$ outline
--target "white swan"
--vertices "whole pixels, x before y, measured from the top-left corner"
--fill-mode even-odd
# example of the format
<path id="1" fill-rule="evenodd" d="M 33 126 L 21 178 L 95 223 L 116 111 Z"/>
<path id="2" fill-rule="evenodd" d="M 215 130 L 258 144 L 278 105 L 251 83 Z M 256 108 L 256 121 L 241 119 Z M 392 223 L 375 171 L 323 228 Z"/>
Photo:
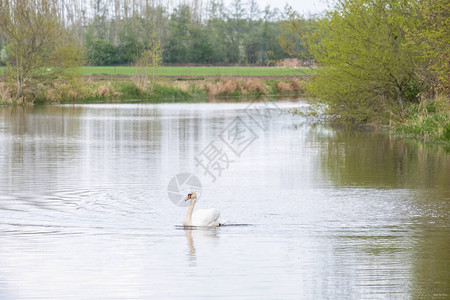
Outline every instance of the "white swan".
<path id="1" fill-rule="evenodd" d="M 183 224 L 185 226 L 198 226 L 217 227 L 225 224 L 225 222 L 219 222 L 218 219 L 220 215 L 220 211 L 214 208 L 208 209 L 200 209 L 193 212 L 197 200 L 197 196 L 195 192 L 187 194 L 185 201 L 191 200 L 191 202 L 187 212 L 186 218 Z"/>

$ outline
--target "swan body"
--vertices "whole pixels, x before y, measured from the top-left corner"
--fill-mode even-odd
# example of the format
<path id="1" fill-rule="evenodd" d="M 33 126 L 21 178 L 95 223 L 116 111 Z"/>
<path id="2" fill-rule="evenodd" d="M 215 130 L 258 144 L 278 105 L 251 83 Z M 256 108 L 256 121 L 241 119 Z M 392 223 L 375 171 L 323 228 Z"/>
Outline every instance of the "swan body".
<path id="1" fill-rule="evenodd" d="M 186 218 L 183 224 L 185 226 L 192 226 L 215 227 L 222 226 L 225 222 L 219 222 L 218 219 L 220 216 L 220 211 L 214 208 L 208 209 L 201 209 L 194 211 L 194 207 L 196 203 L 197 199 L 196 192 L 191 192 L 193 193 L 189 193 L 185 201 L 191 200 L 191 202 L 187 212 Z"/>
<path id="2" fill-rule="evenodd" d="M 214 208 L 210 208 L 212 209 L 200 209 L 195 211 L 192 216 L 192 225 L 190 226 L 218 226 L 217 221 L 220 216 L 220 212 L 216 209 Z"/>

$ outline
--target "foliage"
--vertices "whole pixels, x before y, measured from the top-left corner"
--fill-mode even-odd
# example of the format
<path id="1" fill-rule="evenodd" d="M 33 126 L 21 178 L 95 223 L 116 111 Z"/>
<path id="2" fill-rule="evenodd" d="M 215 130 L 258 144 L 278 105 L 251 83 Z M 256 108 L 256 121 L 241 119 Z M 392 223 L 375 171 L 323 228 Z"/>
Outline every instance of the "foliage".
<path id="1" fill-rule="evenodd" d="M 277 61 L 290 56 L 284 53 L 276 37 L 282 32 L 278 23 L 281 16 L 280 12 L 269 7 L 261 11 L 254 0 L 248 7 L 243 0 L 233 0 L 227 8 L 221 0 L 210 0 L 205 3 L 204 10 L 194 2 L 189 4 L 183 2 L 169 11 L 168 7 L 163 5 L 148 6 L 148 1 L 133 1 L 133 12 L 126 2 L 117 1 L 95 1 L 93 6 L 88 9 L 94 12 L 95 17 L 73 23 L 73 29 L 78 28 L 77 33 L 80 40 L 85 42 L 86 58 L 89 64 L 102 66 L 133 63 L 140 50 L 150 43 L 153 37 L 160 41 L 163 52 L 163 62 L 173 64 L 252 64 L 265 65 L 270 61 L 269 52 Z M 80 27 L 80 22 L 84 22 L 88 26 Z"/>
<path id="2" fill-rule="evenodd" d="M 407 45 L 405 35 L 405 29 L 410 21 L 407 12 L 400 2 L 389 0 L 380 1 L 368 0 L 358 0 L 352 1 L 344 0 L 338 3 L 338 9 L 330 14 L 328 20 L 322 22 L 320 30 L 325 32 L 317 44 L 311 47 L 319 64 L 324 66 L 320 76 L 311 86 L 312 93 L 326 100 L 332 111 L 340 115 L 342 122 L 358 123 L 370 121 L 374 113 L 383 112 L 385 106 L 394 105 L 390 100 L 397 102 L 398 107 L 403 110 L 404 101 L 408 99 L 415 101 L 418 95 L 411 94 L 412 82 L 416 80 L 415 71 L 416 49 Z"/>
<path id="3" fill-rule="evenodd" d="M 156 80 L 157 70 L 160 67 L 162 59 L 162 53 L 160 41 L 157 41 L 155 36 L 153 39 L 148 45 L 146 50 L 145 48 L 137 58 L 135 63 L 136 67 L 136 79 L 139 87 L 144 89 L 148 89 L 153 90 L 156 84 Z M 150 86 L 147 85 L 150 83 Z"/>
<path id="4" fill-rule="evenodd" d="M 1 45 L 0 43 L 0 66 L 6 64 L 7 57 L 6 48 Z"/>
<path id="5" fill-rule="evenodd" d="M 407 37 L 412 47 L 420 47 L 422 59 L 420 67 L 417 70 L 421 84 L 425 86 L 429 95 L 432 96 L 436 93 L 443 93 L 448 95 L 450 91 L 449 88 L 450 84 L 449 80 L 450 68 L 450 36 L 449 32 L 450 24 L 450 7 L 447 0 L 429 0 L 425 1 L 413 1 L 412 6 L 414 26 L 408 30 Z"/>
<path id="6" fill-rule="evenodd" d="M 450 143 L 450 122 L 448 123 L 447 123 L 443 129 L 443 135 L 442 135 L 444 140 L 449 143 Z"/>
<path id="7" fill-rule="evenodd" d="M 125 99 L 138 99 L 141 97 L 143 90 L 133 83 L 128 83 L 124 82 L 119 85 L 119 89 L 118 89 L 121 94 L 121 98 L 122 97 Z"/>
<path id="8" fill-rule="evenodd" d="M 114 65 L 120 62 L 119 49 L 106 40 L 94 38 L 90 39 L 89 37 L 86 44 L 87 50 L 86 56 L 88 63 L 92 63 L 100 65 Z"/>
<path id="9" fill-rule="evenodd" d="M 16 89 L 15 98 L 18 99 L 27 96 L 33 98 L 41 85 L 52 85 L 57 79 L 66 80 L 75 74 L 66 70 L 75 68 L 81 61 L 81 54 L 74 45 L 74 41 L 65 29 L 63 22 L 59 18 L 55 2 L 48 0 L 25 0 L 13 2 L 0 1 L 0 34 L 6 42 L 7 69 L 6 76 L 15 82 Z"/>
<path id="10" fill-rule="evenodd" d="M 258 97 L 262 95 L 269 95 L 274 93 L 274 89 L 268 84 L 257 79 L 237 80 L 226 79 L 213 82 L 208 81 L 204 84 L 204 88 L 209 96 L 213 98 L 216 97 L 226 97 L 243 96 Z M 280 91 L 281 95 L 284 91 Z"/>
<path id="11" fill-rule="evenodd" d="M 336 121 L 346 124 L 356 124 L 382 121 L 388 119 L 390 111 L 397 111 L 403 120 L 408 112 L 405 108 L 407 103 L 417 103 L 422 95 L 430 94 L 430 90 L 439 85 L 441 93 L 448 84 L 448 4 L 444 1 L 362 0 L 339 0 L 333 10 L 329 11 L 325 17 L 307 20 L 290 11 L 289 20 L 284 25 L 284 35 L 281 39 L 282 46 L 288 52 L 304 58 L 308 53 L 314 56 L 320 67 L 319 75 L 309 86 L 309 90 L 328 105 L 329 111 L 337 115 Z"/>
<path id="12" fill-rule="evenodd" d="M 68 82 L 59 82 L 47 87 L 41 86 L 36 92 L 34 103 L 38 104 L 53 103 L 79 103 L 102 102 L 135 100 L 150 101 L 185 100 L 203 99 L 221 97 L 238 97 L 242 96 L 251 97 L 258 97 L 266 95 L 275 95 L 298 94 L 302 92 L 300 83 L 294 80 L 288 81 L 264 81 L 256 79 L 238 80 L 224 79 L 226 80 L 209 80 L 197 82 L 178 81 L 156 82 L 153 89 L 145 89 L 138 85 L 132 81 L 109 81 L 101 80 L 97 82 L 80 78 L 76 78 Z M 15 102 L 11 97 L 11 92 L 8 86 L 4 84 L 0 84 L 0 104 L 10 104 Z M 277 90 L 277 87 L 281 85 L 289 88 L 285 90 Z"/>
<path id="13" fill-rule="evenodd" d="M 147 99 L 158 99 L 162 100 L 175 99 L 191 99 L 192 97 L 189 93 L 180 89 L 175 88 L 171 86 L 167 85 L 158 84 L 155 88 L 153 94 Z"/>
<path id="14" fill-rule="evenodd" d="M 295 11 L 289 8 L 287 11 L 287 19 L 280 22 L 282 32 L 279 36 L 279 41 L 281 46 L 289 55 L 300 58 L 305 61 L 310 61 L 314 59 L 314 57 L 310 52 L 307 46 L 307 42 L 312 40 L 312 35 L 317 33 L 318 31 L 319 20 L 312 17 L 308 19 L 303 18 Z"/>
<path id="15" fill-rule="evenodd" d="M 169 28 L 170 36 L 168 46 L 166 51 L 168 60 L 174 63 L 186 62 L 188 57 L 188 53 L 189 45 L 192 40 L 190 36 L 190 32 L 189 27 L 191 19 L 191 14 L 190 9 L 188 5 L 181 5 L 173 11 L 169 24 Z"/>
<path id="16" fill-rule="evenodd" d="M 447 98 L 437 98 L 432 101 L 430 100 L 424 100 L 417 104 L 411 104 L 406 107 L 407 113 L 407 117 L 403 119 L 396 117 L 390 122 L 395 123 L 397 132 L 408 135 L 416 136 L 426 140 L 440 140 L 450 144 L 450 104 Z"/>
<path id="17" fill-rule="evenodd" d="M 7 84 L 3 83 L 0 82 L 0 105 L 7 104 L 11 104 L 14 102 L 13 95 L 13 94 L 10 87 Z"/>

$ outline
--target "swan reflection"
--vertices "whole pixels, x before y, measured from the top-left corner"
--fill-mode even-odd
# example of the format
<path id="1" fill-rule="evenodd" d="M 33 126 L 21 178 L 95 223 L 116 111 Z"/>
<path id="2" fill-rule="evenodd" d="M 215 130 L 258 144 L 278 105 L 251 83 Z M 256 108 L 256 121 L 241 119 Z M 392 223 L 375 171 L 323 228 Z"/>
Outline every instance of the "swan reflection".
<path id="1" fill-rule="evenodd" d="M 217 234 L 217 229 L 214 227 L 204 227 L 184 226 L 184 230 L 187 242 L 188 250 L 188 259 L 190 263 L 190 266 L 196 266 L 197 256 L 195 244 L 195 240 L 203 246 L 205 241 L 217 240 L 219 237 Z"/>

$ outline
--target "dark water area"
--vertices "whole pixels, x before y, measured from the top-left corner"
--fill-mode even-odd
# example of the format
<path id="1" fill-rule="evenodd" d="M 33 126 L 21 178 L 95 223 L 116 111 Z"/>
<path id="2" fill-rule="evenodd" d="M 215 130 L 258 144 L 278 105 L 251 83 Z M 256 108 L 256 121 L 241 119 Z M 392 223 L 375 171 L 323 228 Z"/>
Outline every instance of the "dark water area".
<path id="1" fill-rule="evenodd" d="M 312 124 L 302 117 L 288 113 L 288 109 L 308 106 L 300 100 L 271 103 L 121 104 L 62 105 L 0 108 L 0 299 L 334 299 L 449 299 L 450 292 L 450 154 L 439 146 L 401 139 L 373 131 L 334 129 L 325 125 Z M 183 228 L 187 207 L 175 205 L 169 196 L 171 180 L 184 173 L 193 174 L 201 183 L 201 196 L 196 208 L 218 208 L 227 225 L 216 228 Z M 186 193 L 184 186 L 171 194 Z"/>

